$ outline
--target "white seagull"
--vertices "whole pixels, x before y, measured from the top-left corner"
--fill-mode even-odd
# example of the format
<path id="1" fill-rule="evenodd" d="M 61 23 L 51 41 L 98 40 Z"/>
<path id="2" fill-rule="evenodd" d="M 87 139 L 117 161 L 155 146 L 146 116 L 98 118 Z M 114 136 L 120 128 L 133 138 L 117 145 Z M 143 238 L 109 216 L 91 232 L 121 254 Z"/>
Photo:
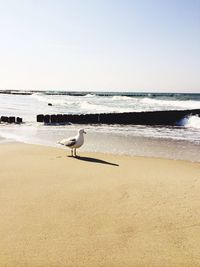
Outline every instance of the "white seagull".
<path id="1" fill-rule="evenodd" d="M 84 141 L 84 135 L 82 135 L 87 133 L 83 130 L 85 129 L 80 129 L 79 131 L 78 129 L 78 134 L 74 137 L 69 137 L 71 138 L 64 139 L 58 142 L 59 144 L 64 145 L 70 148 L 71 148 L 71 156 L 75 156 L 76 158 L 76 149 L 81 147 L 83 145 Z"/>

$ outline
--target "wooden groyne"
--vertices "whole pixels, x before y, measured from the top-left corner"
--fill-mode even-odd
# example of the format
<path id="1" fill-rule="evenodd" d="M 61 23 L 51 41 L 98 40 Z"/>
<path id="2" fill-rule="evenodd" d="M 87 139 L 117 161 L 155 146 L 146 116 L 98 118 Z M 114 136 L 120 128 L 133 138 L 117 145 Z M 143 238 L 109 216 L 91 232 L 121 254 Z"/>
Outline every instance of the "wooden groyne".
<path id="1" fill-rule="evenodd" d="M 140 112 L 115 113 L 90 114 L 82 114 L 78 115 L 74 114 L 51 114 L 53 115 L 45 114 L 47 115 L 41 114 L 37 115 L 37 122 L 42 122 L 46 124 L 66 124 L 70 123 L 77 124 L 110 124 L 133 125 L 178 125 L 179 121 L 185 117 L 193 115 L 200 115 L 200 109 L 194 109 L 192 110 L 178 110 L 162 111 Z"/>
<path id="2" fill-rule="evenodd" d="M 1 122 L 4 123 L 13 123 L 20 124 L 24 121 L 23 120 L 21 117 L 9 116 L 1 116 L 0 119 L 0 124 Z"/>

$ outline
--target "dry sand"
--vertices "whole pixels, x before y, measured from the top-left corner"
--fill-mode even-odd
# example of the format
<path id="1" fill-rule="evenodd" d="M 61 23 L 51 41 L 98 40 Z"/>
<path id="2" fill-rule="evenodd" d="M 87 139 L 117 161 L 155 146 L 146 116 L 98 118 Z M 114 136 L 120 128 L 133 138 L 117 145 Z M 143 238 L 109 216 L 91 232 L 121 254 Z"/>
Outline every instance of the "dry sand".
<path id="1" fill-rule="evenodd" d="M 14 144 L 1 144 L 0 151 L 0 267 L 71 267 L 93 267 L 100 266 L 104 267 L 155 266 L 200 266 L 200 164 L 182 161 L 136 157 L 81 153 L 82 158 L 78 159 L 67 157 L 65 150 L 31 145 L 12 143 Z"/>

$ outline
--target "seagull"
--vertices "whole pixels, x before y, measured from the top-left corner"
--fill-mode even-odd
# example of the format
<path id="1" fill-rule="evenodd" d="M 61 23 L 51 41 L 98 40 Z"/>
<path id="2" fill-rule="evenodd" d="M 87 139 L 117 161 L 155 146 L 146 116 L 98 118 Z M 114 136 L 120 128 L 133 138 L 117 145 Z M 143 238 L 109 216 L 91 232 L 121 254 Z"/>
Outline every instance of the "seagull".
<path id="1" fill-rule="evenodd" d="M 68 147 L 71 148 L 71 154 L 72 158 L 74 156 L 76 157 L 77 156 L 76 153 L 76 149 L 81 147 L 83 145 L 84 141 L 84 135 L 82 135 L 87 133 L 83 130 L 85 129 L 79 129 L 77 135 L 75 137 L 71 137 L 66 139 L 64 139 L 58 142 L 60 144 Z"/>

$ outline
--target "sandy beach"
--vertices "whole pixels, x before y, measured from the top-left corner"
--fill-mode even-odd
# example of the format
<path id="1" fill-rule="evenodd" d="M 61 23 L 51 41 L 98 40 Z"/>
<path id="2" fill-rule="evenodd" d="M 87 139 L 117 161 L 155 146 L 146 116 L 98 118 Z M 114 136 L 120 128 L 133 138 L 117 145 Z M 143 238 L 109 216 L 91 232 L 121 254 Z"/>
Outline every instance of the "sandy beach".
<path id="1" fill-rule="evenodd" d="M 200 211 L 199 207 L 200 199 L 200 163 L 151 158 L 120 156 L 105 154 L 79 152 L 81 157 L 77 158 L 68 157 L 69 151 L 61 149 L 16 143 L 0 144 L 0 267 L 58 267 L 63 266 L 84 267 L 122 267 L 137 266 L 141 267 L 180 266 L 200 266 Z"/>

